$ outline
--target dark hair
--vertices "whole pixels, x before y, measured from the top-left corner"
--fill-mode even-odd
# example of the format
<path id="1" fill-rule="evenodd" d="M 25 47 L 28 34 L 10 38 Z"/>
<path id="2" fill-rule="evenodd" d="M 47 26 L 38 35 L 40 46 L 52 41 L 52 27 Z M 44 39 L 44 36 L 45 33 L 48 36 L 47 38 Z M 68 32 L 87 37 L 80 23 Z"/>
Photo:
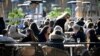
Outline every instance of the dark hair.
<path id="1" fill-rule="evenodd" d="M 32 41 L 38 41 L 38 40 L 34 34 L 35 33 L 31 30 L 33 29 L 27 29 L 27 32 L 30 34 L 26 36 L 30 38 L 31 38 Z"/>
<path id="2" fill-rule="evenodd" d="M 8 32 L 5 28 L 2 32 L 3 35 L 6 35 Z"/>
<path id="3" fill-rule="evenodd" d="M 55 34 L 60 35 L 62 35 L 61 31 L 56 31 Z"/>
<path id="4" fill-rule="evenodd" d="M 44 25 L 49 25 L 51 23 L 47 21 L 47 22 L 44 23 Z"/>
<path id="5" fill-rule="evenodd" d="M 99 20 L 97 24 L 98 28 L 100 28 L 100 22 Z"/>
<path id="6" fill-rule="evenodd" d="M 43 34 L 47 33 L 47 31 L 49 27 L 50 26 L 44 26 L 41 32 L 39 33 Z"/>
<path id="7" fill-rule="evenodd" d="M 54 21 L 50 21 L 50 27 L 53 27 L 54 25 Z"/>
<path id="8" fill-rule="evenodd" d="M 83 21 L 85 19 L 83 17 L 79 20 Z"/>
<path id="9" fill-rule="evenodd" d="M 32 23 L 30 27 L 34 33 L 36 37 L 37 36 L 38 36 L 40 31 L 39 30 L 36 23 Z"/>
<path id="10" fill-rule="evenodd" d="M 93 23 L 89 23 L 88 26 L 88 28 L 91 28 L 95 25 Z"/>

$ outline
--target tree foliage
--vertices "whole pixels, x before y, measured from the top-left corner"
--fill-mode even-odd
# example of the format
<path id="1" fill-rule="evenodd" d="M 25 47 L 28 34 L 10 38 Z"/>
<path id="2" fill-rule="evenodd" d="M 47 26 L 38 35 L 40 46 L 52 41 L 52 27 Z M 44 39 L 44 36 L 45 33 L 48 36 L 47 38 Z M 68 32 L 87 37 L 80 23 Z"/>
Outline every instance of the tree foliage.
<path id="1" fill-rule="evenodd" d="M 62 14 L 64 12 L 66 12 L 70 14 L 71 16 L 71 9 L 69 8 L 65 8 L 63 12 L 61 9 L 62 8 L 53 8 L 53 10 L 52 11 L 48 13 L 47 17 L 52 18 L 50 19 L 56 18 Z"/>
<path id="2" fill-rule="evenodd" d="M 18 20 L 24 17 L 25 14 L 24 13 L 22 8 L 15 8 L 10 12 L 8 14 L 9 24 L 18 24 Z"/>

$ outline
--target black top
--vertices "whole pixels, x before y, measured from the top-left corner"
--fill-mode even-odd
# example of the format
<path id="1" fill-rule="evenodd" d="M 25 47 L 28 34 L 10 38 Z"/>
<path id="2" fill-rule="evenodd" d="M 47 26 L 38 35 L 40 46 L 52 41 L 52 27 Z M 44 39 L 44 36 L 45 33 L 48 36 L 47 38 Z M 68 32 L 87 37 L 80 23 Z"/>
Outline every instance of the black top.
<path id="1" fill-rule="evenodd" d="M 48 46 L 60 49 L 64 50 L 64 46 L 63 41 L 62 39 L 51 39 L 50 43 L 51 42 L 55 44 L 52 44 L 48 45 Z"/>
<path id="2" fill-rule="evenodd" d="M 0 33 L 1 35 L 4 28 L 5 30 L 5 23 L 2 16 L 1 18 L 0 16 Z"/>
<path id="3" fill-rule="evenodd" d="M 97 28 L 96 31 L 96 35 L 100 35 L 100 28 Z"/>
<path id="4" fill-rule="evenodd" d="M 32 23 L 30 27 L 34 33 L 34 34 L 37 38 L 40 32 L 40 30 L 38 28 L 36 23 Z"/>
<path id="5" fill-rule="evenodd" d="M 23 39 L 22 40 L 21 42 L 31 42 L 32 40 L 31 36 L 28 36 Z"/>
<path id="6" fill-rule="evenodd" d="M 58 19 L 55 24 L 55 26 L 58 25 L 63 29 L 63 33 L 64 31 L 64 25 L 66 21 L 66 19 L 62 18 L 63 19 Z"/>
<path id="7" fill-rule="evenodd" d="M 39 42 L 46 42 L 47 41 L 45 35 L 41 33 L 40 33 L 38 37 Z"/>
<path id="8" fill-rule="evenodd" d="M 85 23 L 84 22 L 80 20 L 80 21 L 77 22 L 78 25 L 83 26 L 84 26 Z"/>
<path id="9" fill-rule="evenodd" d="M 85 42 L 86 40 L 86 36 L 84 32 L 78 31 L 80 32 L 76 32 L 78 33 L 72 35 L 72 36 L 75 40 L 75 42 L 77 42 L 77 38 L 80 38 L 80 42 Z"/>
<path id="10" fill-rule="evenodd" d="M 90 37 L 88 38 L 90 38 L 90 42 L 98 42 L 97 35 L 96 37 L 95 30 L 91 29 L 92 30 L 89 30 Z"/>

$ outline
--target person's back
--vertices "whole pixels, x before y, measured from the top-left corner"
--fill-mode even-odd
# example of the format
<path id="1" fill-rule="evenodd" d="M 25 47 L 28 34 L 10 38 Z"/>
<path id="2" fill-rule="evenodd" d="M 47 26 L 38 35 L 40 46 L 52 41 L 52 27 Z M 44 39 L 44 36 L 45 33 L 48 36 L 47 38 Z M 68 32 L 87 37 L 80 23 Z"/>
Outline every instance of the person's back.
<path id="1" fill-rule="evenodd" d="M 61 27 L 62 27 L 62 28 L 64 32 L 64 25 L 66 21 L 66 19 L 61 18 L 63 19 L 58 19 L 55 24 L 55 26 L 58 25 Z"/>
<path id="2" fill-rule="evenodd" d="M 59 31 L 56 31 L 53 35 L 53 33 L 49 36 L 50 40 L 50 42 L 54 43 L 49 45 L 49 46 L 60 49 L 64 50 L 64 43 L 63 45 L 64 37 L 63 39 L 64 35 Z"/>

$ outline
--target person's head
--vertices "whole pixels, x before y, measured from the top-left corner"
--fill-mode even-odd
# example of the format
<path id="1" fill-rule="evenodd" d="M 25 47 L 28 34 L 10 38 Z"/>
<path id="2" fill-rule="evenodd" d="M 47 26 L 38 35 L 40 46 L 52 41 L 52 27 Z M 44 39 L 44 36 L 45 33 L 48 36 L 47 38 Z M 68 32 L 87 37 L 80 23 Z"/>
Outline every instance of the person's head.
<path id="1" fill-rule="evenodd" d="M 30 1 L 30 4 L 32 8 L 36 8 L 37 6 L 41 1 Z"/>
<path id="2" fill-rule="evenodd" d="M 48 21 L 47 21 L 43 24 L 46 25 L 50 26 L 50 22 Z"/>
<path id="3" fill-rule="evenodd" d="M 38 27 L 36 23 L 32 23 L 29 28 L 33 30 L 34 33 L 37 33 L 35 32 L 39 33 L 39 31 Z"/>
<path id="4" fill-rule="evenodd" d="M 5 35 L 3 36 L 8 35 L 8 32 L 5 28 L 2 32 L 2 34 Z"/>
<path id="5" fill-rule="evenodd" d="M 43 34 L 48 34 L 46 35 L 50 34 L 51 30 L 52 29 L 48 26 L 44 26 L 40 33 Z"/>
<path id="6" fill-rule="evenodd" d="M 97 26 L 99 29 L 100 27 L 100 21 L 98 21 Z"/>
<path id="7" fill-rule="evenodd" d="M 27 29 L 26 33 L 27 31 L 27 37 L 31 38 L 33 42 L 34 41 L 38 41 L 38 40 L 34 34 L 35 33 L 31 30 L 33 29 Z"/>
<path id="8" fill-rule="evenodd" d="M 70 21 L 69 25 L 72 26 L 74 25 L 74 22 L 72 21 Z"/>
<path id="9" fill-rule="evenodd" d="M 94 28 L 94 24 L 92 22 L 88 24 L 88 28 Z"/>
<path id="10" fill-rule="evenodd" d="M 65 19 L 69 19 L 70 18 L 70 14 L 66 13 L 64 17 Z"/>
<path id="11" fill-rule="evenodd" d="M 53 31 L 59 31 L 63 32 L 63 29 L 58 25 L 56 26 L 55 26 Z"/>
<path id="12" fill-rule="evenodd" d="M 54 21 L 50 21 L 50 27 L 53 27 L 54 25 Z"/>
<path id="13" fill-rule="evenodd" d="M 73 30 L 76 34 L 79 30 L 80 32 L 80 26 L 76 24 L 73 26 Z"/>
<path id="14" fill-rule="evenodd" d="M 83 16 L 80 20 L 80 21 L 84 21 L 84 20 Z"/>
<path id="15" fill-rule="evenodd" d="M 29 27 L 29 22 L 27 21 L 24 22 L 25 27 Z"/>

